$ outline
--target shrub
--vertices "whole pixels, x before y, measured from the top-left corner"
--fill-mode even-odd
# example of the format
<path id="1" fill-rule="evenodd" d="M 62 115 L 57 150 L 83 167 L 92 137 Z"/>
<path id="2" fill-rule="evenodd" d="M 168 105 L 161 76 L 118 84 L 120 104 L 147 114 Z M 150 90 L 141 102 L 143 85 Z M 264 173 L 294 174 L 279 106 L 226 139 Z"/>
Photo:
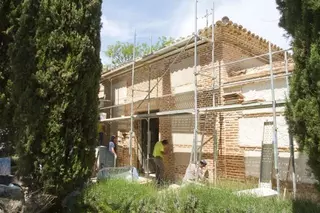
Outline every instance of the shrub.
<path id="1" fill-rule="evenodd" d="M 320 212 L 320 208 L 318 205 L 308 202 L 285 200 L 277 200 L 277 198 L 258 198 L 247 196 L 238 196 L 228 189 L 218 189 L 210 187 L 189 186 L 183 187 L 178 190 L 169 190 L 162 192 L 158 192 L 156 188 L 152 185 L 140 185 L 136 183 L 130 183 L 119 180 L 112 180 L 99 183 L 88 188 L 83 192 L 76 205 L 76 212 L 102 212 L 119 212 L 145 213 L 160 212 L 177 213 L 210 212 L 234 212 L 238 213 L 244 212 L 248 213 L 269 212 Z"/>

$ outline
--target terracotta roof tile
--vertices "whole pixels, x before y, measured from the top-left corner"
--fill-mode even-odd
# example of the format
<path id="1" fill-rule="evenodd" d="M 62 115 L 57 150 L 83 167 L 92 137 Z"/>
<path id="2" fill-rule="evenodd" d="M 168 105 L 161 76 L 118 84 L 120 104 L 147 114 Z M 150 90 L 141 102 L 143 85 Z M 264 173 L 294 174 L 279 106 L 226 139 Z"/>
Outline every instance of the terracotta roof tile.
<path id="1" fill-rule="evenodd" d="M 226 16 L 221 19 L 215 23 L 215 30 L 220 29 L 227 28 L 227 30 L 233 34 L 238 34 L 236 35 L 241 36 L 243 34 L 250 40 L 254 39 L 255 41 L 261 45 L 261 49 L 266 49 L 268 46 L 268 42 L 266 39 L 259 36 L 245 28 L 243 26 L 233 22 L 227 17 Z M 207 37 L 211 37 L 212 25 L 210 27 L 206 27 L 202 29 L 201 28 L 198 32 L 199 35 Z M 131 63 L 133 61 L 129 61 L 120 65 L 112 67 L 109 71 L 111 71 L 122 66 L 124 66 Z M 271 43 L 271 48 L 272 46 L 273 51 L 278 50 L 283 50 L 278 46 L 276 45 Z M 177 39 L 176 39 L 174 43 L 178 42 L 188 37 L 181 37 Z"/>
<path id="2" fill-rule="evenodd" d="M 215 23 L 215 28 L 225 27 L 229 28 L 230 31 L 239 34 L 237 33 L 242 32 L 248 36 L 248 38 L 253 38 L 268 45 L 268 41 L 265 39 L 245 28 L 243 26 L 233 22 L 234 21 L 229 20 L 229 18 L 225 16 L 225 17 L 222 18 L 223 20 L 224 21 L 220 20 Z M 212 27 L 213 26 L 211 26 L 203 29 L 199 30 L 199 35 L 203 35 L 205 31 L 207 33 L 209 30 L 211 33 Z M 271 43 L 272 48 L 275 50 L 281 50 L 281 48 L 280 47 L 276 45 Z"/>

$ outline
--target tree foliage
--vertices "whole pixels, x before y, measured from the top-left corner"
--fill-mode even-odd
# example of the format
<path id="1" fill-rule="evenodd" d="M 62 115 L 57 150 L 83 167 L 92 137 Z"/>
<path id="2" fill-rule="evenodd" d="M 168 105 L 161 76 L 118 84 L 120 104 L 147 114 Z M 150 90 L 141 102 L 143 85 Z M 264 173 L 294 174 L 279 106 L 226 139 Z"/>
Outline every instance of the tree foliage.
<path id="1" fill-rule="evenodd" d="M 320 181 L 320 15 L 320 2 L 316 0 L 277 0 L 278 8 L 281 14 L 281 18 L 279 24 L 280 27 L 284 28 L 293 39 L 293 44 L 295 67 L 293 76 L 291 80 L 289 101 L 287 104 L 286 116 L 290 130 L 297 140 L 299 144 L 300 149 L 306 151 L 309 156 L 309 164 L 317 180 Z"/>
<path id="2" fill-rule="evenodd" d="M 122 42 L 118 41 L 113 45 L 109 45 L 106 52 L 105 53 L 111 60 L 111 64 L 113 65 L 117 65 L 125 63 L 133 60 L 133 50 L 134 46 L 132 43 L 126 42 Z M 150 53 L 158 50 L 162 48 L 170 45 L 174 42 L 174 38 L 162 36 L 158 40 L 154 45 L 146 44 L 148 43 L 137 43 L 136 46 L 135 51 L 136 57 L 141 57 Z"/>
<path id="3" fill-rule="evenodd" d="M 0 156 L 8 156 L 12 155 L 14 151 L 14 147 L 13 138 L 11 137 L 14 133 L 14 128 L 12 124 L 12 119 L 14 110 L 14 106 L 12 102 L 12 97 L 11 92 L 12 86 L 12 74 L 10 66 L 9 48 L 11 43 L 13 42 L 13 33 L 16 29 L 17 25 L 15 18 L 17 15 L 20 7 L 19 7 L 21 0 L 1 0 L 0 3 L 0 68 L 0 129 Z"/>
<path id="4" fill-rule="evenodd" d="M 20 174 L 29 185 L 37 188 L 42 187 L 48 192 L 55 195 L 63 195 L 82 185 L 91 174 L 94 158 L 94 148 L 96 144 L 96 127 L 98 111 L 98 98 L 99 82 L 101 71 L 100 52 L 101 0 L 71 0 L 67 1 L 47 0 L 25 0 L 22 5 L 19 21 L 19 28 L 15 34 L 14 41 L 10 50 L 11 65 L 14 78 L 13 99 L 16 106 L 13 120 L 17 130 L 16 138 L 19 161 L 18 169 Z"/>

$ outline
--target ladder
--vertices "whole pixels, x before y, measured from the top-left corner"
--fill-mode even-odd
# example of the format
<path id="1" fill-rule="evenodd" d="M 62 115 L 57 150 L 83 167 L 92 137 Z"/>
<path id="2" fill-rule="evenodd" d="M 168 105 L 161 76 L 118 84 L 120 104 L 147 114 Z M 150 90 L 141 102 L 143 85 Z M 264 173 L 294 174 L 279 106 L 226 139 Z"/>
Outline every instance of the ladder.
<path id="1" fill-rule="evenodd" d="M 204 115 L 204 119 L 205 120 L 201 119 L 201 115 L 200 114 L 200 119 L 199 123 L 200 125 L 203 124 L 202 131 L 198 131 L 201 132 L 201 136 L 200 147 L 198 147 L 199 157 L 198 159 L 201 160 L 202 158 L 202 149 L 205 144 L 204 143 L 204 139 L 206 131 L 207 123 L 208 125 L 208 121 L 207 114 L 208 116 L 208 111 L 206 110 Z"/>
<path id="2" fill-rule="evenodd" d="M 204 139 L 206 131 L 206 128 L 208 123 L 207 114 L 208 116 L 208 112 L 207 109 L 204 113 L 204 117 L 205 118 L 201 119 L 201 115 L 200 114 L 200 119 L 199 123 L 200 125 L 203 124 L 202 128 L 203 130 L 195 132 L 197 133 L 195 134 L 201 133 L 201 140 L 196 142 L 199 143 L 200 141 L 200 145 L 197 149 L 197 153 L 198 157 L 197 159 L 201 160 L 202 156 L 202 149 L 205 144 L 204 143 Z M 191 154 L 189 164 L 190 164 L 195 161 L 194 151 L 195 149 L 194 144 L 193 142 L 192 147 Z"/>
<path id="3" fill-rule="evenodd" d="M 273 122 L 267 121 L 265 121 L 263 127 L 263 133 L 261 155 L 260 164 L 260 168 L 259 187 L 262 188 L 267 188 L 271 189 L 272 187 L 271 179 L 272 173 L 273 167 L 272 169 L 273 161 L 273 133 Z"/>
<path id="4" fill-rule="evenodd" d="M 193 142 L 192 147 L 191 154 L 189 164 L 186 170 L 185 176 L 184 179 L 193 178 L 191 179 L 195 178 L 195 181 L 198 181 L 198 175 L 195 174 L 198 169 L 198 164 L 199 163 L 195 162 L 195 147 Z M 205 124 L 202 126 L 203 130 L 201 131 L 196 131 L 195 134 L 202 133 L 201 140 L 199 141 L 197 141 L 197 143 L 200 142 L 200 147 L 198 147 L 196 154 L 197 155 L 199 160 L 201 160 L 202 156 L 202 148 L 204 144 L 204 137 L 206 132 L 207 120 L 207 111 L 205 111 L 204 118 L 205 119 L 201 119 L 201 114 L 199 124 Z M 200 127 L 201 129 L 201 126 Z"/>

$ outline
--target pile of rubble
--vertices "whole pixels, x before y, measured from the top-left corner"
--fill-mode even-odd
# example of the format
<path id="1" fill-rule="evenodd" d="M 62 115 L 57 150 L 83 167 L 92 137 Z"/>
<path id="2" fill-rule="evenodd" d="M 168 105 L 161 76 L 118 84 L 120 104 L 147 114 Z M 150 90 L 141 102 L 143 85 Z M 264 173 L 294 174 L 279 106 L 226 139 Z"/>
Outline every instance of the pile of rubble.
<path id="1" fill-rule="evenodd" d="M 28 188 L 24 188 L 21 183 L 20 183 L 11 175 L 0 175 L 0 213 L 31 213 L 36 212 L 38 213 L 45 212 L 53 205 L 55 198 L 54 196 L 45 194 L 39 190 L 34 192 L 29 192 Z"/>

